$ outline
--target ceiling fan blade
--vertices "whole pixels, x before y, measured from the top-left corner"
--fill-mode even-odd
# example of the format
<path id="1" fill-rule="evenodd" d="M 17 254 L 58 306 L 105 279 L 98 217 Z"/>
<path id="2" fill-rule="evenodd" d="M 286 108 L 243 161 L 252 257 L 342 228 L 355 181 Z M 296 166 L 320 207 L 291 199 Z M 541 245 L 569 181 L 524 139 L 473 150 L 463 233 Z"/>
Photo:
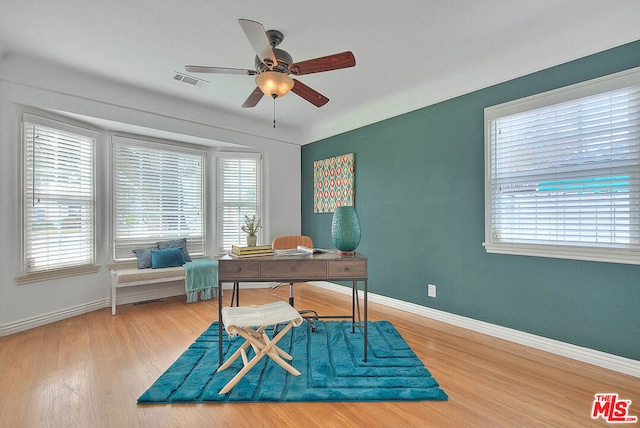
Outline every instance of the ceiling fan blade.
<path id="1" fill-rule="evenodd" d="M 321 107 L 330 101 L 329 99 L 298 80 L 294 80 L 294 85 L 291 91 L 295 93 L 304 99 L 311 103 L 317 107 Z"/>
<path id="2" fill-rule="evenodd" d="M 262 90 L 258 87 L 256 87 L 249 97 L 244 102 L 241 107 L 244 108 L 248 108 L 255 107 L 257 104 L 262 98 L 264 94 L 263 94 Z"/>
<path id="3" fill-rule="evenodd" d="M 355 67 L 356 63 L 355 58 L 352 52 L 348 51 L 341 53 L 313 59 L 291 64 L 289 67 L 289 73 L 296 75 L 302 75 L 327 71 L 351 67 Z"/>
<path id="4" fill-rule="evenodd" d="M 261 23 L 255 21 L 243 19 L 239 19 L 238 21 L 244 32 L 261 61 L 271 69 L 277 62 L 277 60 L 263 26 Z"/>

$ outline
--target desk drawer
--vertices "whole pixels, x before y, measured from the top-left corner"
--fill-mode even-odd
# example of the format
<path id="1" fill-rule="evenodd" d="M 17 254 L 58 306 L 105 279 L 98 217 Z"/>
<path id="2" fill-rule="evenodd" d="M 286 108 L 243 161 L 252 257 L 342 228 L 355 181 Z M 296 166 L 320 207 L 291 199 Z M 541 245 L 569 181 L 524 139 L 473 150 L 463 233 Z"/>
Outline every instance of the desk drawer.
<path id="1" fill-rule="evenodd" d="M 334 278 L 367 278 L 366 260 L 333 260 L 329 262 L 329 277 Z"/>
<path id="2" fill-rule="evenodd" d="M 280 260 L 277 262 L 271 262 L 263 261 L 261 264 L 261 270 L 260 274 L 261 278 L 271 278 L 279 280 L 294 279 L 304 279 L 325 278 L 327 273 L 326 261 L 320 260 L 294 260 L 288 261 Z"/>
<path id="3" fill-rule="evenodd" d="M 258 278 L 260 270 L 258 261 L 219 261 L 219 280 L 230 280 L 248 278 Z"/>

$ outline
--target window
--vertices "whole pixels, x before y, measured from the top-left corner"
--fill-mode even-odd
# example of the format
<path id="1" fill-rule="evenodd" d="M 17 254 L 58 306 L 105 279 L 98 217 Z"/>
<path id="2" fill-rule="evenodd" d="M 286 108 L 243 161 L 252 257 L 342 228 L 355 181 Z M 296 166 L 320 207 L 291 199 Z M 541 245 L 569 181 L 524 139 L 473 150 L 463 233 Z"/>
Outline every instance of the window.
<path id="1" fill-rule="evenodd" d="M 205 152 L 198 150 L 158 143 L 152 143 L 125 137 L 116 136 L 112 138 L 112 164 L 113 256 L 114 261 L 135 260 L 134 249 L 151 247 L 159 241 L 187 237 L 188 250 L 191 255 L 201 255 L 205 253 L 204 208 L 204 174 Z"/>
<path id="2" fill-rule="evenodd" d="M 640 264 L 639 204 L 640 192 L 640 72 L 636 70 L 486 109 L 485 151 L 486 155 L 486 217 L 485 246 L 488 252 L 531 255 Z"/>
<path id="3" fill-rule="evenodd" d="M 262 219 L 261 182 L 261 155 L 252 153 L 218 153 L 217 166 L 218 222 L 218 252 L 223 253 L 231 250 L 232 245 L 246 245 L 246 235 L 240 229 L 246 216 L 255 216 Z M 261 229 L 258 234 L 258 242 L 262 241 Z"/>
<path id="4" fill-rule="evenodd" d="M 95 218 L 94 153 L 97 134 L 91 131 L 27 113 L 22 116 L 23 160 L 23 274 L 43 274 L 95 264 Z"/>

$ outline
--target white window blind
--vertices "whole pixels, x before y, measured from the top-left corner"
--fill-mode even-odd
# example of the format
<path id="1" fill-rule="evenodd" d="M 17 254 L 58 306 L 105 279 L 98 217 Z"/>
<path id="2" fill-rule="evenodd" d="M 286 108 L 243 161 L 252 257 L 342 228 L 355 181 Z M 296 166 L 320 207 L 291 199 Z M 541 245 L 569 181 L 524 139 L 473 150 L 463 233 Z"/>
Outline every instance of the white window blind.
<path id="1" fill-rule="evenodd" d="M 27 274 L 90 265 L 95 262 L 95 218 L 94 153 L 97 133 L 30 114 L 23 114 L 23 129 L 24 159 L 23 195 L 24 231 L 23 236 L 24 262 L 23 271 Z"/>
<path id="2" fill-rule="evenodd" d="M 217 163 L 218 227 L 218 252 L 223 253 L 231 250 L 232 245 L 246 245 L 246 234 L 241 231 L 241 226 L 244 222 L 245 215 L 250 217 L 254 215 L 258 218 L 262 218 L 262 210 L 261 155 L 251 153 L 218 153 Z M 258 233 L 258 242 L 262 242 L 262 228 Z"/>
<path id="3" fill-rule="evenodd" d="M 503 115 L 499 108 L 487 114 L 488 179 L 487 236 L 485 245 L 489 251 L 635 263 L 640 263 L 639 205 L 640 191 L 640 84 L 602 91 L 602 87 L 616 86 L 616 80 L 590 87 L 582 85 L 574 92 L 583 94 L 591 89 L 592 94 L 573 99 L 574 91 L 565 91 L 560 95 L 568 100 L 530 109 L 530 105 L 540 103 L 541 99 L 520 103 L 518 112 Z"/>
<path id="4" fill-rule="evenodd" d="M 118 261 L 135 259 L 134 249 L 149 247 L 160 241 L 187 237 L 189 255 L 201 255 L 205 253 L 204 206 L 204 171 L 205 153 L 202 151 L 162 144 L 155 144 L 115 135 L 112 139 L 112 170 L 113 190 L 112 199 L 113 221 L 113 260 Z"/>

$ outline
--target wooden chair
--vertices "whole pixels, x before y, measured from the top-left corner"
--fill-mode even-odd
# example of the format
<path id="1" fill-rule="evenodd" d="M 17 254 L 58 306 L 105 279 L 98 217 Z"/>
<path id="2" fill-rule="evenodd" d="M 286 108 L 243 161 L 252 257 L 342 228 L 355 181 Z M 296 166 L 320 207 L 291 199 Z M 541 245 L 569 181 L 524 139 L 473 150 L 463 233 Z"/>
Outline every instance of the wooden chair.
<path id="1" fill-rule="evenodd" d="M 291 235 L 289 236 L 280 236 L 275 238 L 272 243 L 272 249 L 274 250 L 278 249 L 279 250 L 295 249 L 299 246 L 304 246 L 309 248 L 313 248 L 313 242 L 311 238 L 307 236 L 297 235 Z"/>
<path id="2" fill-rule="evenodd" d="M 301 315 L 290 305 L 283 301 L 272 303 L 259 305 L 222 308 L 222 322 L 227 333 L 232 337 L 238 335 L 244 338 L 245 342 L 218 368 L 218 372 L 228 368 L 238 357 L 242 356 L 244 367 L 220 390 L 218 394 L 226 394 L 265 356 L 269 357 L 279 365 L 293 375 L 298 377 L 301 373 L 284 360 L 292 360 L 291 356 L 275 345 L 293 326 L 299 326 L 303 321 Z M 265 332 L 266 328 L 272 325 L 286 324 L 285 327 L 270 339 Z M 246 350 L 251 345 L 256 355 L 250 360 L 247 357 Z"/>
<path id="3" fill-rule="evenodd" d="M 308 248 L 313 248 L 313 242 L 310 237 L 301 235 L 290 235 L 286 236 L 280 236 L 275 238 L 272 242 L 272 250 L 284 250 L 295 249 L 299 246 L 304 246 Z M 303 310 L 298 312 L 311 324 L 312 331 L 316 332 L 316 327 L 314 321 L 318 319 L 318 313 L 314 310 Z M 289 283 L 289 305 L 294 306 L 294 300 L 293 283 Z M 279 284 L 272 288 L 276 288 L 285 284 Z"/>

